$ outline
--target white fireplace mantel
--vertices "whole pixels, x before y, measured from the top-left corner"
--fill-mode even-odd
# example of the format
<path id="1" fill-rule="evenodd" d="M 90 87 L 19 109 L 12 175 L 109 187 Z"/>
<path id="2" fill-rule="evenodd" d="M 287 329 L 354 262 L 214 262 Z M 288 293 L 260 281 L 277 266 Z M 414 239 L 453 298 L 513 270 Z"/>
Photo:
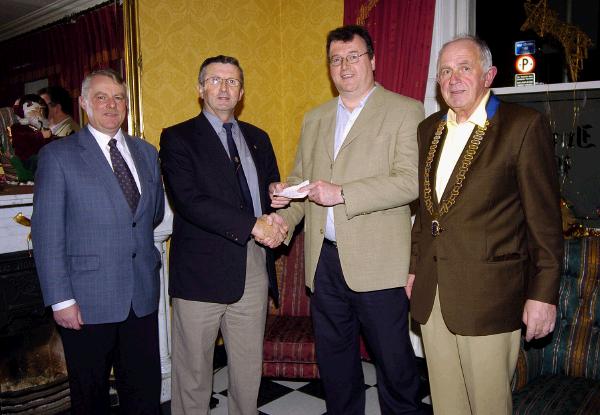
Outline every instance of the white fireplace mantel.
<path id="1" fill-rule="evenodd" d="M 0 254 L 12 252 L 24 251 L 29 249 L 28 240 L 30 229 L 27 227 L 16 223 L 13 218 L 19 213 L 21 213 L 28 218 L 31 218 L 33 198 L 33 194 L 13 194 L 0 196 Z"/>

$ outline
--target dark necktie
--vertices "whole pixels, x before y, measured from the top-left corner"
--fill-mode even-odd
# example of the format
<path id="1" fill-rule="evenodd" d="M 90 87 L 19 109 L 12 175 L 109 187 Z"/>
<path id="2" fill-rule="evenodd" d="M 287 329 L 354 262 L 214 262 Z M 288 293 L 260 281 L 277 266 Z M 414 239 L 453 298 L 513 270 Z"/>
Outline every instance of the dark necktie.
<path id="1" fill-rule="evenodd" d="M 119 150 L 116 147 L 117 142 L 114 138 L 109 141 L 110 155 L 113 170 L 125 197 L 133 213 L 135 213 L 140 197 L 140 193 L 138 189 L 134 178 L 128 166 Z"/>
<path id="2" fill-rule="evenodd" d="M 226 132 L 227 140 L 227 144 L 230 156 L 235 172 L 239 187 L 243 198 L 244 204 L 243 208 L 250 213 L 254 213 L 253 202 L 248 184 L 241 162 L 237 148 L 233 139 L 232 130 L 233 123 L 224 123 L 223 126 Z"/>

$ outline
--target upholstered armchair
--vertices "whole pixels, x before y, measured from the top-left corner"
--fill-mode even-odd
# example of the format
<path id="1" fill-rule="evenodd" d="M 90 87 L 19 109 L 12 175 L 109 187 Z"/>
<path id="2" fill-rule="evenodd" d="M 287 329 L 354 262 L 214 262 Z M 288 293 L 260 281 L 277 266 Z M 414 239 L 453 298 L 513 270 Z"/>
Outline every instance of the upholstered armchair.
<path id="1" fill-rule="evenodd" d="M 293 238 L 288 252 L 281 256 L 276 262 L 278 283 L 280 291 L 279 308 L 276 308 L 270 303 L 265 332 L 263 359 L 263 376 L 279 378 L 301 378 L 305 379 L 318 378 L 318 371 L 316 362 L 313 330 L 310 314 L 310 303 L 305 284 L 303 244 L 304 236 L 303 232 L 298 232 Z"/>
<path id="2" fill-rule="evenodd" d="M 553 334 L 550 338 L 524 345 L 520 353 L 513 388 L 513 414 L 542 414 L 546 415 L 561 414 L 596 415 L 600 414 L 600 237 L 589 237 L 565 241 L 565 254 L 562 273 L 556 326 Z"/>
<path id="3" fill-rule="evenodd" d="M 275 308 L 271 300 L 270 301 L 265 332 L 263 355 L 263 376 L 276 378 L 305 379 L 319 378 L 316 358 L 313 329 L 310 314 L 310 298 L 305 282 L 304 253 L 304 235 L 303 231 L 297 231 L 291 242 L 289 249 L 276 260 L 277 275 L 280 294 L 279 299 L 279 308 Z M 361 357 L 365 360 L 370 360 L 365 344 L 361 339 Z M 301 230 L 301 225 L 296 228 Z"/>

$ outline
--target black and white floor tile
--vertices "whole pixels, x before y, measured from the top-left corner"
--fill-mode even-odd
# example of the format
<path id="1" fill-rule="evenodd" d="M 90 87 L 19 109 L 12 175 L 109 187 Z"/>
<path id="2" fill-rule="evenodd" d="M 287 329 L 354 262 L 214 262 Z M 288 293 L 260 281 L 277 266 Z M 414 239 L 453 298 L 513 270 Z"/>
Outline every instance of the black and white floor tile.
<path id="1" fill-rule="evenodd" d="M 293 381 L 262 378 L 258 401 L 259 414 L 264 415 L 326 415 L 326 408 L 322 389 L 319 380 L 307 381 Z M 363 362 L 363 369 L 366 392 L 366 408 L 365 415 L 380 415 L 377 391 L 375 369 L 371 363 Z M 213 395 L 219 402 L 217 406 L 210 411 L 211 415 L 227 415 L 227 388 L 228 378 L 227 367 L 223 367 L 215 372 L 214 378 Z M 426 397 L 424 403 L 429 403 Z"/>

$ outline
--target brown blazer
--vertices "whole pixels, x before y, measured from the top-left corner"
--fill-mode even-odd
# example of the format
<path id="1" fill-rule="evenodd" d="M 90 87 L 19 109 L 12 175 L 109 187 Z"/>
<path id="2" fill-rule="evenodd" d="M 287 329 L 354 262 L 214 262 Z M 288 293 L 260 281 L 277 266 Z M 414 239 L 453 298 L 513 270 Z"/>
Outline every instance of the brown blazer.
<path id="1" fill-rule="evenodd" d="M 411 314 L 414 319 L 423 324 L 428 320 L 438 286 L 442 313 L 447 326 L 452 332 L 462 335 L 485 335 L 513 331 L 520 328 L 524 301 L 530 299 L 556 304 L 563 246 L 559 200 L 559 189 L 552 137 L 546 119 L 536 111 L 513 104 L 501 103 L 493 116 L 454 205 L 439 221 L 443 231 L 439 236 L 433 238 L 431 230 L 432 217 L 424 206 L 423 198 L 424 162 L 437 127 L 444 114 L 439 112 L 430 116 L 418 126 L 419 155 L 419 206 L 412 234 L 411 272 L 416 274 L 411 301 Z M 435 193 L 435 173 L 442 143 L 441 141 L 431 171 L 431 187 Z M 455 180 L 457 169 L 454 169 L 442 198 L 447 198 Z M 437 197 L 433 194 L 434 211 L 437 211 Z"/>

